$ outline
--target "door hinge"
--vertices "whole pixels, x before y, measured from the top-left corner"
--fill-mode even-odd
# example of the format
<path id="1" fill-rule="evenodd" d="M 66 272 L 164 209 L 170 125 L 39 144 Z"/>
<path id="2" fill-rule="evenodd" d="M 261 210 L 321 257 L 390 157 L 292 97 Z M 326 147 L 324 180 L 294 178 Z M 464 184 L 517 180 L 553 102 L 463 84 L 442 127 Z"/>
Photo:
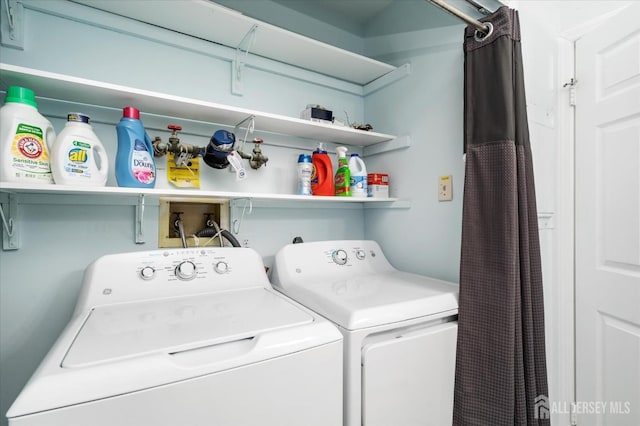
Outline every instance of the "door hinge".
<path id="1" fill-rule="evenodd" d="M 569 88 L 569 105 L 572 106 L 576 106 L 576 91 L 577 81 L 575 78 L 571 78 L 569 82 L 565 83 L 562 88 Z"/>
<path id="2" fill-rule="evenodd" d="M 577 412 L 577 407 L 575 402 L 571 402 L 570 422 L 571 426 L 576 426 L 578 425 Z"/>

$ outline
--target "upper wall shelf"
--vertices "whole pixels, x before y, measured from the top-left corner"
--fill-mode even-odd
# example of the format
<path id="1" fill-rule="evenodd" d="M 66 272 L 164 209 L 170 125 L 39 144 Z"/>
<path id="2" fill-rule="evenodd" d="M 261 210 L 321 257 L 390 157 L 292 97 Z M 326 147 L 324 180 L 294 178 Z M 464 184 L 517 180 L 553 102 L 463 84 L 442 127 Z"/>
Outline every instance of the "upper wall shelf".
<path id="1" fill-rule="evenodd" d="M 73 0 L 73 1 L 116 14 L 234 48 L 238 48 L 253 26 L 257 25 L 254 41 L 250 49 L 251 53 L 350 82 L 365 85 L 396 69 L 396 67 L 318 41 L 246 16 L 241 13 L 207 0 L 198 0 L 175 2 L 160 0 L 131 1 L 95 0 Z"/>
<path id="2" fill-rule="evenodd" d="M 367 146 L 395 139 L 395 136 L 373 132 L 362 131 L 347 127 L 316 122 L 193 99 L 117 85 L 39 70 L 0 63 L 0 80 L 4 86 L 15 85 L 27 87 L 35 91 L 38 97 L 54 99 L 118 109 L 128 105 L 134 105 L 144 113 L 205 122 L 233 127 L 250 116 L 254 116 L 256 130 L 289 135 L 321 141 L 358 146 Z"/>

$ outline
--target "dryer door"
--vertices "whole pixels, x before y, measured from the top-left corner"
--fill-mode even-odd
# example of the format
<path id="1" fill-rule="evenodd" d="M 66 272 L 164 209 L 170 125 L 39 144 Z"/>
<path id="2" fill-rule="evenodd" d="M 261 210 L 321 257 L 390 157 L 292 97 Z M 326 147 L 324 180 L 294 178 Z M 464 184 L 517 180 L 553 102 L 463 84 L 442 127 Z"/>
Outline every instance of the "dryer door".
<path id="1" fill-rule="evenodd" d="M 439 426 L 452 423 L 454 375 L 455 371 L 455 354 L 457 334 L 457 322 L 449 322 L 381 342 L 364 345 L 362 355 L 362 411 L 363 425 L 370 426 L 406 425 Z"/>

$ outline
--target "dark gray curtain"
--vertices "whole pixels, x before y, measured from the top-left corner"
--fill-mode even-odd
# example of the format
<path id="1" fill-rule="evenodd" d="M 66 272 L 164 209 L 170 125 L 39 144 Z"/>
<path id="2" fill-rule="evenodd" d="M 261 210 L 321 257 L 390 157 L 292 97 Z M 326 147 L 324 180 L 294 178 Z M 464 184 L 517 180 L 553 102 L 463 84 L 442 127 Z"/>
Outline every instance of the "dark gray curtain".
<path id="1" fill-rule="evenodd" d="M 543 293 L 536 203 L 525 99 L 518 14 L 515 10 L 503 7 L 483 20 L 493 24 L 493 33 L 481 40 L 476 40 L 474 27 L 465 30 L 464 130 L 466 155 L 460 277 L 459 322 L 454 399 L 453 425 L 547 425 L 549 414 L 545 351 Z"/>

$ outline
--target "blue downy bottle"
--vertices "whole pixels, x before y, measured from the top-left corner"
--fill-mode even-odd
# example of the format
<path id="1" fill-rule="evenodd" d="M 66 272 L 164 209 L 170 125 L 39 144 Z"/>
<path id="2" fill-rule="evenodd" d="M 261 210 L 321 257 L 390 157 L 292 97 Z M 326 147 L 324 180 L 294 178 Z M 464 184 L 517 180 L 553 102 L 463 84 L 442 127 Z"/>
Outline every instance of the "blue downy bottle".
<path id="1" fill-rule="evenodd" d="M 119 187 L 151 188 L 155 187 L 156 173 L 152 143 L 140 120 L 140 111 L 134 107 L 128 106 L 123 109 L 123 116 L 116 127 L 118 144 L 117 149 L 115 168 L 116 179 Z"/>

